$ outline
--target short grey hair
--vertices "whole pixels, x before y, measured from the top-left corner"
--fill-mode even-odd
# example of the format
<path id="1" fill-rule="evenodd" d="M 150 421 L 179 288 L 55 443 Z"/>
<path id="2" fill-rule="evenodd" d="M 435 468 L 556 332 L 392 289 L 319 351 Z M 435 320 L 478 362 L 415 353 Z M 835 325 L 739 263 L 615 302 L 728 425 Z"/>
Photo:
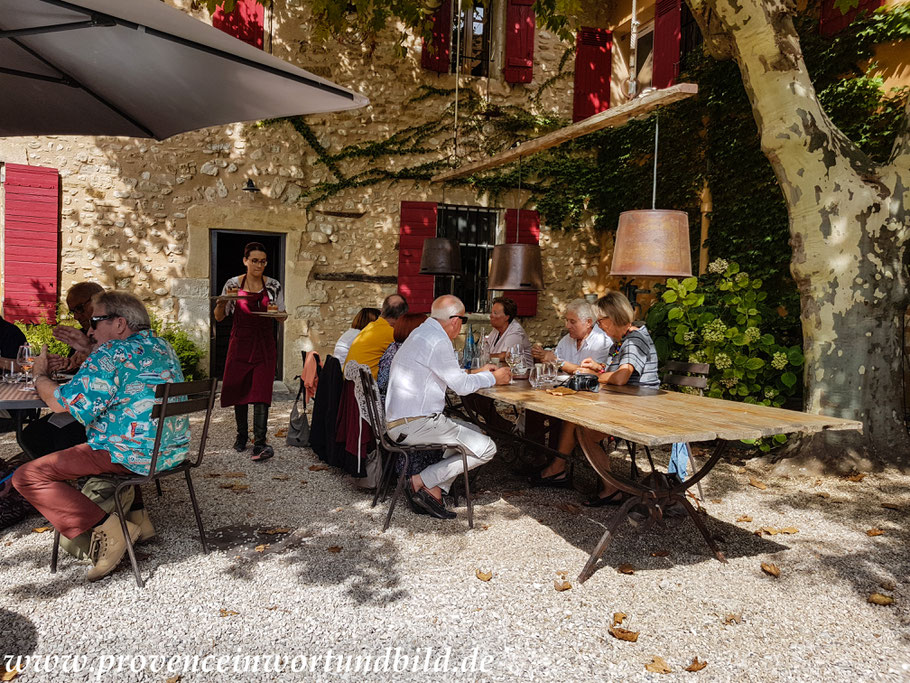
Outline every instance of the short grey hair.
<path id="1" fill-rule="evenodd" d="M 133 294 L 123 291 L 108 291 L 95 294 L 92 298 L 93 306 L 103 305 L 106 313 L 116 315 L 125 319 L 129 328 L 132 332 L 151 329 L 151 321 L 145 305 Z"/>
<path id="2" fill-rule="evenodd" d="M 589 319 L 593 325 L 596 321 L 596 317 L 592 305 L 584 299 L 579 298 L 569 303 L 566 307 L 564 316 L 573 313 L 580 319 Z"/>
<path id="3" fill-rule="evenodd" d="M 465 308 L 464 304 L 459 298 L 452 295 L 443 295 L 435 300 L 432 305 L 430 316 L 435 319 L 441 321 L 447 321 L 453 317 L 459 315 Z"/>

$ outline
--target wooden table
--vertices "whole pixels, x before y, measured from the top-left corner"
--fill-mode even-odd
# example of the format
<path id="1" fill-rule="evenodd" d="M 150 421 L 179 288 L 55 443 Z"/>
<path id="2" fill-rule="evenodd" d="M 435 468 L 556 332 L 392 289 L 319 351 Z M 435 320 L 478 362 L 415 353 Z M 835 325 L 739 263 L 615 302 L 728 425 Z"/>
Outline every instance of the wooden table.
<path id="1" fill-rule="evenodd" d="M 8 410 L 15 421 L 17 442 L 29 459 L 33 459 L 33 454 L 23 445 L 22 432 L 26 411 L 47 407 L 44 402 L 32 387 L 27 391 L 22 390 L 26 385 L 22 383 L 11 384 L 7 383 L 0 383 L 0 409 Z"/>
<path id="2" fill-rule="evenodd" d="M 695 473 L 680 484 L 672 484 L 657 476 L 650 482 L 627 479 L 600 466 L 590 455 L 599 445 L 579 429 L 579 442 L 588 460 L 602 478 L 629 495 L 618 511 L 578 577 L 580 583 L 590 577 L 598 560 L 611 541 L 619 525 L 634 505 L 646 505 L 652 523 L 660 518 L 663 508 L 672 503 L 680 504 L 699 529 L 706 542 L 721 562 L 727 561 L 685 495 L 687 489 L 696 484 L 718 463 L 730 441 L 791 433 L 811 433 L 826 430 L 855 430 L 863 428 L 858 421 L 711 398 L 659 389 L 602 386 L 598 393 L 580 392 L 566 396 L 554 396 L 543 391 L 532 389 L 527 381 L 516 380 L 513 384 L 491 387 L 477 392 L 487 397 L 548 415 L 649 448 L 655 446 L 686 442 L 718 441 L 713 454 Z"/>

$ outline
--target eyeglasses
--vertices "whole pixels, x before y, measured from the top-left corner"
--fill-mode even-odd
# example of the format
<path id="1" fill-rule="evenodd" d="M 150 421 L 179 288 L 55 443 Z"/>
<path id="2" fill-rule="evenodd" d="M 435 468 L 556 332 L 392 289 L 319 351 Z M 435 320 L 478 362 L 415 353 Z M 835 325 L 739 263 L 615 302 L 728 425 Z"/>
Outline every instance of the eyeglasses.
<path id="1" fill-rule="evenodd" d="M 466 316 L 452 315 L 454 316 L 450 316 L 450 320 L 451 319 L 457 318 L 461 320 L 462 324 L 466 324 L 468 321 L 468 317 Z"/>
<path id="2" fill-rule="evenodd" d="M 269 262 L 268 261 L 267 259 L 263 259 L 252 258 L 248 259 L 252 264 L 257 265 L 265 265 Z"/>
<path id="3" fill-rule="evenodd" d="M 611 319 L 608 317 L 602 317 L 597 319 L 597 323 L 601 325 L 602 321 L 609 320 Z"/>
<path id="4" fill-rule="evenodd" d="M 97 328 L 98 323 L 120 317 L 119 315 L 114 313 L 104 315 L 100 316 L 92 316 L 90 320 L 90 325 L 92 330 L 98 329 Z"/>

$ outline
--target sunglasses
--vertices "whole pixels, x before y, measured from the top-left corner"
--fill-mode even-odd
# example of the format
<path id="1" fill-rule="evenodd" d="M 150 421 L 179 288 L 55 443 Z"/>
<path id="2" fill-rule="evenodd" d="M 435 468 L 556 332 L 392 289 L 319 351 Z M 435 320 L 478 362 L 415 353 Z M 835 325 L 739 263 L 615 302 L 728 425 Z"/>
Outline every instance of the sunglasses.
<path id="1" fill-rule="evenodd" d="M 466 324 L 468 321 L 468 317 L 466 316 L 452 315 L 454 316 L 450 316 L 450 320 L 451 319 L 457 318 L 461 320 L 462 324 Z"/>
<path id="2" fill-rule="evenodd" d="M 92 330 L 98 329 L 97 328 L 98 323 L 120 317 L 119 315 L 112 313 L 100 316 L 92 316 L 90 319 L 90 325 Z"/>

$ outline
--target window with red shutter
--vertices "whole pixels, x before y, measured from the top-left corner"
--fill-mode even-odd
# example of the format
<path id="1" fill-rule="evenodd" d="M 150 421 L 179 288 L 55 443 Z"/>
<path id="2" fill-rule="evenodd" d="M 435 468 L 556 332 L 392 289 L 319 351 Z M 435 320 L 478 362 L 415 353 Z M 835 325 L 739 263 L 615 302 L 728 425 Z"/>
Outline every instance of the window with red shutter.
<path id="1" fill-rule="evenodd" d="M 232 12 L 225 13 L 221 4 L 217 7 L 212 18 L 212 25 L 217 28 L 255 47 L 262 49 L 264 44 L 264 6 L 253 0 L 237 0 Z"/>
<path id="2" fill-rule="evenodd" d="M 506 232 L 506 243 L 539 244 L 540 228 L 538 211 L 509 209 L 505 212 Z M 521 291 L 504 291 L 503 295 L 512 298 L 518 306 L 518 315 L 524 317 L 537 315 L 538 293 Z"/>
<path id="3" fill-rule="evenodd" d="M 820 11 L 819 33 L 823 36 L 830 37 L 844 29 L 861 14 L 869 14 L 883 5 L 885 0 L 858 0 L 858 5 L 844 13 L 838 5 L 843 5 L 843 0 L 839 3 L 838 0 L 822 0 Z"/>
<path id="4" fill-rule="evenodd" d="M 432 37 L 430 41 L 424 39 L 422 48 L 421 61 L 421 66 L 426 69 L 440 73 L 448 73 L 450 68 L 451 50 L 452 12 L 452 0 L 443 0 L 442 4 L 435 13 L 433 17 Z"/>
<path id="5" fill-rule="evenodd" d="M 533 10 L 533 0 L 508 0 L 506 13 L 504 79 L 510 83 L 527 83 L 531 82 L 533 75 L 534 42 L 536 33 L 535 28 L 535 14 Z"/>
<path id="6" fill-rule="evenodd" d="M 429 313 L 434 297 L 434 276 L 419 275 L 420 264 L 424 239 L 436 236 L 437 216 L 437 204 L 430 202 L 402 202 L 400 209 L 400 226 L 398 280 L 398 291 L 407 299 L 410 313 Z"/>
<path id="7" fill-rule="evenodd" d="M 577 33 L 574 82 L 573 123 L 610 108 L 610 81 L 612 66 L 612 32 L 607 29 L 583 27 Z"/>
<path id="8" fill-rule="evenodd" d="M 659 89 L 668 87 L 674 84 L 679 72 L 681 25 L 681 0 L 657 0 L 655 12 L 654 33 L 654 52 L 652 86 Z"/>
<path id="9" fill-rule="evenodd" d="M 3 290 L 4 315 L 7 319 L 33 323 L 56 320 L 56 307 L 58 295 L 58 267 L 59 203 L 60 199 L 59 176 L 56 169 L 14 164 L 5 164 L 4 199 Z"/>

